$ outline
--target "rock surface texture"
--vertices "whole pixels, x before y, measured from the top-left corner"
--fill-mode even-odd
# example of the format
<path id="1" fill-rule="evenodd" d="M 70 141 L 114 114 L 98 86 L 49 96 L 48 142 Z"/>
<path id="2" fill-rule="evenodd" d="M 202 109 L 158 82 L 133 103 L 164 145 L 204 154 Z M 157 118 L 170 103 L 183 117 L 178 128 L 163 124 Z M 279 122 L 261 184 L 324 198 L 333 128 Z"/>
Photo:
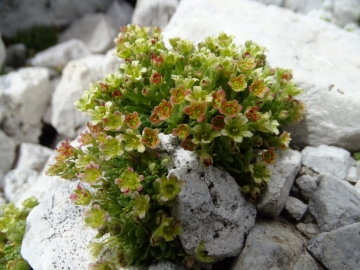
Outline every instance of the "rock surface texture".
<path id="1" fill-rule="evenodd" d="M 19 157 L 16 166 L 17 168 L 26 169 L 32 169 L 41 172 L 50 156 L 54 151 L 53 150 L 46 147 L 41 146 L 41 145 L 29 143 L 22 143 L 20 146 Z"/>
<path id="2" fill-rule="evenodd" d="M 353 247 L 359 247 L 360 243 L 360 223 L 355 223 L 350 225 L 349 225 L 330 232 L 319 234 L 315 239 L 311 240 L 307 248 L 317 260 L 321 262 L 326 268 L 331 269 L 338 269 L 351 270 L 360 269 L 360 254 L 358 248 Z"/>
<path id="3" fill-rule="evenodd" d="M 1 159 L 0 166 L 0 188 L 1 190 L 4 186 L 4 181 L 3 179 L 5 175 L 11 168 L 14 161 L 15 156 L 16 144 L 14 140 L 9 137 L 4 133 L 0 130 L 0 161 Z"/>
<path id="4" fill-rule="evenodd" d="M 305 92 L 299 97 L 306 105 L 307 114 L 304 120 L 299 124 L 290 128 L 294 143 L 316 146 L 323 144 L 332 145 L 355 151 L 360 149 L 360 118 L 356 109 L 349 109 L 344 114 L 344 108 L 357 108 L 360 103 L 360 97 L 358 93 L 360 62 L 360 54 L 353 54 L 360 46 L 360 37 L 342 30 L 336 26 L 322 21 L 317 21 L 300 14 L 274 6 L 266 6 L 260 3 L 244 0 L 229 0 L 224 4 L 220 1 L 214 0 L 202 1 L 182 0 L 175 14 L 164 32 L 165 38 L 178 37 L 192 40 L 197 43 L 201 41 L 207 36 L 217 36 L 220 31 L 237 36 L 234 43 L 241 44 L 250 39 L 269 50 L 268 58 L 269 64 L 273 67 L 289 68 L 293 70 L 294 80 Z M 342 62 L 340 73 L 337 65 Z"/>
<path id="5" fill-rule="evenodd" d="M 196 250 L 201 240 L 204 240 L 204 248 L 215 261 L 221 260 L 227 257 L 238 255 L 243 247 L 244 241 L 244 237 L 247 233 L 254 225 L 256 213 L 255 207 L 250 202 L 246 201 L 234 179 L 226 172 L 213 167 L 204 167 L 193 153 L 179 148 L 173 155 L 173 162 L 177 168 L 171 171 L 180 179 L 185 180 L 185 184 L 179 195 L 173 210 L 175 217 L 181 220 L 182 232 L 180 235 L 180 239 L 186 252 L 191 255 L 196 254 Z"/>
<path id="6" fill-rule="evenodd" d="M 345 181 L 337 179 L 329 174 L 323 174 L 319 176 L 319 186 L 317 190 L 310 199 L 308 206 L 310 212 L 315 218 L 322 232 L 328 232 L 360 221 L 360 196 L 352 186 Z"/>

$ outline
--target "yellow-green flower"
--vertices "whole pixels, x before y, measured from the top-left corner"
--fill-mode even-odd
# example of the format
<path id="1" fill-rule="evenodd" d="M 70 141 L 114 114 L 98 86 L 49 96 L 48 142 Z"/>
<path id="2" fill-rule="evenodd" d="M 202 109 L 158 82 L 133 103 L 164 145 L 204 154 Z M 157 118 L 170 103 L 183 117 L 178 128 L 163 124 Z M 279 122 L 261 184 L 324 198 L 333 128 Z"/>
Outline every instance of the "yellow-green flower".
<path id="1" fill-rule="evenodd" d="M 136 191 L 140 191 L 144 188 L 143 187 L 141 183 L 144 179 L 144 175 L 140 175 L 136 172 L 134 172 L 134 168 L 128 167 L 122 174 L 120 178 L 115 179 L 115 183 L 119 186 L 121 191 L 126 195 L 130 195 L 131 192 Z"/>
<path id="2" fill-rule="evenodd" d="M 219 130 L 215 130 L 213 129 L 211 124 L 205 123 L 207 124 L 202 125 L 198 125 L 193 128 L 193 137 L 192 142 L 195 144 L 200 144 L 198 143 L 204 144 L 208 144 L 216 137 L 221 136 L 221 132 Z"/>
<path id="3" fill-rule="evenodd" d="M 150 207 L 150 197 L 148 194 L 144 195 L 140 195 L 139 192 L 135 191 L 133 194 L 134 199 L 132 202 L 133 206 L 131 214 L 140 218 L 141 219 L 143 219 L 145 216 Z"/>
<path id="4" fill-rule="evenodd" d="M 172 200 L 180 193 L 181 189 L 184 184 L 184 180 L 178 180 L 178 179 L 174 174 L 170 174 L 169 177 L 163 176 L 155 181 L 159 186 L 159 192 L 158 199 L 160 203 L 164 203 L 168 202 Z"/>
<path id="5" fill-rule="evenodd" d="M 225 128 L 220 131 L 223 136 L 227 136 L 231 138 L 236 142 L 241 143 L 243 139 L 243 137 L 250 137 L 253 135 L 249 130 L 248 132 L 248 127 L 246 124 L 249 120 L 244 116 L 240 114 L 235 118 L 225 117 L 224 121 L 225 123 Z"/>
<path id="6" fill-rule="evenodd" d="M 137 134 L 135 134 L 134 130 L 130 129 L 126 129 L 126 134 L 121 134 L 120 136 L 121 140 L 125 141 L 125 150 L 127 151 L 131 151 L 136 150 L 141 153 L 143 153 L 145 150 L 145 146 L 142 144 L 141 139 L 141 135 Z"/>
<path id="7" fill-rule="evenodd" d="M 266 167 L 265 163 L 259 161 L 254 164 L 250 164 L 249 166 L 249 170 L 255 183 L 260 184 L 263 182 L 261 181 L 269 182 L 270 180 L 271 171 Z"/>
<path id="8" fill-rule="evenodd" d="M 122 145 L 120 136 L 116 136 L 115 138 L 111 136 L 107 136 L 105 142 L 100 143 L 99 145 L 99 149 L 102 153 L 106 154 L 105 155 L 104 159 L 107 161 L 114 157 L 119 156 L 121 156 L 123 153 L 123 145 Z"/>
<path id="9" fill-rule="evenodd" d="M 139 61 L 132 61 L 132 63 L 130 64 L 122 64 L 120 67 L 121 70 L 122 68 L 125 72 L 126 77 L 130 79 L 131 81 L 136 82 L 142 79 L 142 74 L 146 72 L 148 70 L 144 67 L 142 67 L 139 65 Z"/>
<path id="10" fill-rule="evenodd" d="M 173 219 L 175 218 L 165 217 L 164 217 L 159 228 L 157 228 L 154 234 L 156 236 L 164 238 L 167 241 L 173 241 L 177 235 L 179 235 L 182 231 L 180 224 L 180 221 L 177 221 Z"/>

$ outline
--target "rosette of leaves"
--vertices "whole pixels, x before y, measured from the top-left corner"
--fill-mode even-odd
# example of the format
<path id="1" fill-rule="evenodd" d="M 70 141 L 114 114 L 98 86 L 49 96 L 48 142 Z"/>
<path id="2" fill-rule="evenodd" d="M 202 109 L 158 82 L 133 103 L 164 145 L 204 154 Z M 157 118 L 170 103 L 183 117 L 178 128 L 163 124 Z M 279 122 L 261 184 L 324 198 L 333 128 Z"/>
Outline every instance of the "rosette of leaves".
<path id="1" fill-rule="evenodd" d="M 102 264 L 136 265 L 143 266 L 165 259 L 179 262 L 184 258 L 191 261 L 183 252 L 177 237 L 181 230 L 181 224 L 171 216 L 172 204 L 184 181 L 168 174 L 165 165 L 169 158 L 162 158 L 157 148 L 160 142 L 159 133 L 176 135 L 182 147 L 198 154 L 199 158 L 206 166 L 213 165 L 225 170 L 232 174 L 244 192 L 256 199 L 266 186 L 271 174 L 268 165 L 275 162 L 278 149 L 288 149 L 291 134 L 280 130 L 282 124 L 300 122 L 305 106 L 295 97 L 302 92 L 292 81 L 291 70 L 269 67 L 266 63 L 265 49 L 249 40 L 240 50 L 232 41 L 233 37 L 221 32 L 218 37 L 209 37 L 195 46 L 192 42 L 176 38 L 170 39 L 171 48 L 166 48 L 159 28 L 153 28 L 149 35 L 149 29 L 128 24 L 116 38 L 116 55 L 125 60 L 118 72 L 106 76 L 104 80 L 91 84 L 75 104 L 78 109 L 92 117 L 87 129 L 78 140 L 81 146 L 73 147 L 66 141 L 57 149 L 59 153 L 55 163 L 48 169 L 48 174 L 61 176 L 66 179 L 78 178 L 92 185 L 96 192 L 91 192 L 80 186 L 71 197 L 75 203 L 92 206 L 85 214 L 89 225 L 99 230 L 99 236 L 107 235 L 106 241 L 100 242 L 93 255 L 98 255 L 104 246 L 114 249 L 114 257 L 108 262 L 98 261 L 99 268 Z"/>
<path id="2" fill-rule="evenodd" d="M 32 197 L 23 202 L 22 204 L 24 208 L 20 209 L 15 207 L 14 203 L 10 203 L 0 207 L 0 270 L 28 270 L 32 269 L 29 265 L 26 260 L 23 259 L 20 253 L 21 247 L 22 242 L 25 231 L 26 223 L 26 219 L 32 208 L 38 204 L 36 199 Z"/>

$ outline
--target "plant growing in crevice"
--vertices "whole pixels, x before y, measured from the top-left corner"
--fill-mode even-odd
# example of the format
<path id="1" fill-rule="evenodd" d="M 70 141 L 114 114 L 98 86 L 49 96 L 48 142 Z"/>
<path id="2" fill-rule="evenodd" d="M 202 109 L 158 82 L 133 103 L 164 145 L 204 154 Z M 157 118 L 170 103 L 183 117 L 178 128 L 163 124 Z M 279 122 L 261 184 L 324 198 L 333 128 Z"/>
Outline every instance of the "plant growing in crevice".
<path id="1" fill-rule="evenodd" d="M 185 255 L 178 239 L 182 224 L 171 216 L 172 205 L 184 182 L 173 175 L 169 175 L 166 166 L 170 158 L 162 156 L 157 148 L 160 143 L 159 132 L 179 137 L 179 144 L 186 150 L 194 151 L 205 166 L 214 165 L 232 174 L 245 194 L 255 200 L 266 187 L 271 174 L 267 164 L 273 164 L 277 158 L 276 149 L 288 149 L 291 135 L 278 129 L 286 123 L 300 121 L 304 110 L 303 103 L 295 98 L 301 91 L 292 81 L 291 70 L 277 68 L 273 69 L 266 64 L 265 49 L 248 40 L 241 49 L 232 43 L 233 37 L 221 32 L 217 38 L 209 37 L 195 46 L 189 41 L 176 38 L 170 39 L 171 49 L 166 48 L 159 29 L 153 27 L 151 35 L 148 28 L 130 25 L 125 27 L 116 39 L 116 55 L 125 60 L 117 73 L 107 75 L 104 80 L 90 85 L 79 101 L 75 102 L 76 108 L 92 117 L 87 129 L 78 139 L 79 147 L 72 147 L 68 141 L 61 143 L 56 161 L 48 170 L 48 174 L 61 176 L 66 179 L 80 178 L 84 182 L 91 184 L 95 191 L 91 192 L 80 185 L 71 197 L 74 203 L 91 206 L 86 212 L 85 222 L 99 230 L 98 237 L 105 236 L 105 240 L 96 244 L 93 255 L 97 256 L 105 246 L 114 250 L 112 259 L 92 264 L 93 270 L 102 265 L 142 266 L 163 260 L 182 262 L 196 269 L 195 258 Z M 200 244 L 199 259 L 212 260 L 201 249 L 204 245 Z"/>

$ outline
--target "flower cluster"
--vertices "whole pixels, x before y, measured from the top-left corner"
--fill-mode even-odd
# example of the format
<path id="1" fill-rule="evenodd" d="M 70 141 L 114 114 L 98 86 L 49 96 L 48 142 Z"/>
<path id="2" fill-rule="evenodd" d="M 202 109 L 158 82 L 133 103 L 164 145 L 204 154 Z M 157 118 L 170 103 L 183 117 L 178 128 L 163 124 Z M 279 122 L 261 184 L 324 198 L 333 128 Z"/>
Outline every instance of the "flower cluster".
<path id="1" fill-rule="evenodd" d="M 165 259 L 179 262 L 179 255 L 184 253 L 177 243 L 177 236 L 181 231 L 180 222 L 171 216 L 171 206 L 184 183 L 174 175 L 168 175 L 166 167 L 168 159 L 160 156 L 157 148 L 160 142 L 158 133 L 171 134 L 179 138 L 179 143 L 184 149 L 195 152 L 206 166 L 213 165 L 228 171 L 236 178 L 243 192 L 256 199 L 269 182 L 271 173 L 268 164 L 274 164 L 277 156 L 276 149 L 288 149 L 291 134 L 280 130 L 281 124 L 300 122 L 305 106 L 295 97 L 302 92 L 291 80 L 291 70 L 268 67 L 264 48 L 248 40 L 241 49 L 232 43 L 233 37 L 221 32 L 217 38 L 209 37 L 195 46 L 189 41 L 176 38 L 170 39 L 171 49 L 166 48 L 159 28 L 153 28 L 150 35 L 148 28 L 130 25 L 124 27 L 116 39 L 116 55 L 125 60 L 117 73 L 108 75 L 102 81 L 91 84 L 74 106 L 91 117 L 88 128 L 78 139 L 80 146 L 75 148 L 66 140 L 57 150 L 59 155 L 47 173 L 51 175 L 59 175 L 67 179 L 78 179 L 91 185 L 96 191 L 92 193 L 79 185 L 70 198 L 77 204 L 88 205 L 92 202 L 92 207 L 86 211 L 86 222 L 91 226 L 99 229 L 99 236 L 109 233 L 111 241 L 104 244 L 117 248 L 111 264 L 124 266 L 133 265 L 142 266 Z M 97 262 L 101 266 L 107 263 Z"/>

